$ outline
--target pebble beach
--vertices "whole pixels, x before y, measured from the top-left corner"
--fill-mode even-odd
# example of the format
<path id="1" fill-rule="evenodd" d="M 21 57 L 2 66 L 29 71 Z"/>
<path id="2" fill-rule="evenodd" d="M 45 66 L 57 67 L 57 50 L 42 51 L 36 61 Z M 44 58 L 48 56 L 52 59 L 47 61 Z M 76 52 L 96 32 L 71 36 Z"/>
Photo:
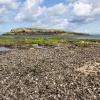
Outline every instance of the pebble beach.
<path id="1" fill-rule="evenodd" d="M 67 46 L 61 47 L 63 46 L 55 47 L 35 48 L 28 49 L 16 50 L 5 52 L 0 52 L 0 100 L 100 100 L 100 44 L 93 44 L 83 47 L 84 46 L 76 47 Z"/>

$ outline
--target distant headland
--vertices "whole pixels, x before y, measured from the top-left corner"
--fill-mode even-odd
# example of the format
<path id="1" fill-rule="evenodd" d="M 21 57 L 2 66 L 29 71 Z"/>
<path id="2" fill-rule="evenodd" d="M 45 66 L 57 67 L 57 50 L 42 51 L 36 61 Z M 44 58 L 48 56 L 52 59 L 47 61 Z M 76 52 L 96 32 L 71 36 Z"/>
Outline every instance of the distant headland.
<path id="1" fill-rule="evenodd" d="M 4 33 L 4 35 L 64 35 L 68 36 L 81 35 L 90 35 L 86 33 L 69 32 L 67 32 L 63 30 L 51 29 L 46 29 L 32 28 L 17 28 L 15 29 L 11 29 L 11 31 L 9 32 Z"/>

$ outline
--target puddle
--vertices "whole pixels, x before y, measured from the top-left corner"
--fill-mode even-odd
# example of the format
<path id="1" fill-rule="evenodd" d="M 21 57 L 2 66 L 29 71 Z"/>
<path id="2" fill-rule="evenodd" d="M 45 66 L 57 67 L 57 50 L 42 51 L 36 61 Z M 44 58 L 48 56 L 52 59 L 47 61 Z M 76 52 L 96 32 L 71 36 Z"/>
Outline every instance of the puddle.
<path id="1" fill-rule="evenodd" d="M 41 49 L 45 47 L 42 46 L 34 46 L 31 48 L 29 49 L 35 49 L 33 48 L 37 49 Z"/>
<path id="2" fill-rule="evenodd" d="M 0 52 L 6 51 L 10 51 L 15 49 L 11 49 L 6 47 L 0 47 Z"/>
<path id="3" fill-rule="evenodd" d="M 34 44 L 33 43 L 32 48 L 35 48 L 40 49 L 45 47 L 43 46 L 39 46 L 38 44 Z"/>

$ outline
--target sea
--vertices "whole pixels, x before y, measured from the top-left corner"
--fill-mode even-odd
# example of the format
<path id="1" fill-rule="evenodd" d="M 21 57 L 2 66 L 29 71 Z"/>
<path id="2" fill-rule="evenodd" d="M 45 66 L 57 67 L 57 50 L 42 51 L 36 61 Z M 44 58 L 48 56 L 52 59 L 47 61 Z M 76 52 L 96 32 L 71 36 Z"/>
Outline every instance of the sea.
<path id="1" fill-rule="evenodd" d="M 0 35 L 0 37 L 4 37 L 15 38 L 43 38 L 47 39 L 50 38 L 69 38 L 82 39 L 93 39 L 100 40 L 100 35 L 90 35 L 84 36 L 86 35 L 82 36 L 84 35 L 81 36 L 77 36 L 79 35 L 75 36 L 66 36 L 52 35 L 34 35 L 30 36 L 32 35 L 28 36 L 22 35 L 23 36 L 17 35 L 12 36 L 10 35 L 8 36 L 4 35 Z"/>

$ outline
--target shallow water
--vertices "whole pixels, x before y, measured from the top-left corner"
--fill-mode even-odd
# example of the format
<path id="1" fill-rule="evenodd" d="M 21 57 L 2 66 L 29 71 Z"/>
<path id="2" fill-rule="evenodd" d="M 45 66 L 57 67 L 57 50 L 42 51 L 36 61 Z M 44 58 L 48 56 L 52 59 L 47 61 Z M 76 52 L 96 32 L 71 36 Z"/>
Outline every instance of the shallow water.
<path id="1" fill-rule="evenodd" d="M 91 35 L 89 36 L 72 36 L 72 38 L 85 39 L 93 39 L 100 40 L 100 35 Z"/>
<path id="2" fill-rule="evenodd" d="M 100 35 L 96 35 L 84 36 L 65 36 L 51 35 L 35 35 L 29 36 L 21 35 L 23 36 L 18 35 L 14 36 L 16 35 L 12 36 L 8 35 L 10 36 L 8 36 L 2 35 L 0 37 L 4 37 L 15 38 L 46 38 L 44 39 L 51 38 L 71 38 L 84 39 L 96 39 L 100 40 Z"/>
<path id="3" fill-rule="evenodd" d="M 6 47 L 0 47 L 0 52 L 5 51 L 10 51 L 15 49 L 11 49 Z"/>

